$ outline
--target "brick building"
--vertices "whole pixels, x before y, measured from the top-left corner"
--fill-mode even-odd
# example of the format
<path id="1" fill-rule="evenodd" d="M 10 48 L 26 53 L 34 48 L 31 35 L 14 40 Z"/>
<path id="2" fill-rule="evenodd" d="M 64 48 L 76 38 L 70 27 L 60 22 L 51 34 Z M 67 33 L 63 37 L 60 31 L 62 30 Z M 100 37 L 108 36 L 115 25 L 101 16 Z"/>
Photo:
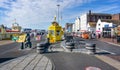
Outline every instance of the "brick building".
<path id="1" fill-rule="evenodd" d="M 116 14 L 113 14 L 112 16 L 112 20 L 120 20 L 120 13 Z"/>

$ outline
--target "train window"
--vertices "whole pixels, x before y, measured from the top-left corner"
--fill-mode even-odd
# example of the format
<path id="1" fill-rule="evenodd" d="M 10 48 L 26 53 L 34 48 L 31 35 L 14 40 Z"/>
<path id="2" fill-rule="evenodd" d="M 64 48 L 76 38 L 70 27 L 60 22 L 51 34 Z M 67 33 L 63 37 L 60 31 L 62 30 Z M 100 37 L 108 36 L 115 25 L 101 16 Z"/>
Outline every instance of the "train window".
<path id="1" fill-rule="evenodd" d="M 49 34 L 54 35 L 54 31 L 53 30 L 49 30 Z"/>
<path id="2" fill-rule="evenodd" d="M 56 32 L 57 35 L 60 35 L 60 31 L 58 29 Z"/>

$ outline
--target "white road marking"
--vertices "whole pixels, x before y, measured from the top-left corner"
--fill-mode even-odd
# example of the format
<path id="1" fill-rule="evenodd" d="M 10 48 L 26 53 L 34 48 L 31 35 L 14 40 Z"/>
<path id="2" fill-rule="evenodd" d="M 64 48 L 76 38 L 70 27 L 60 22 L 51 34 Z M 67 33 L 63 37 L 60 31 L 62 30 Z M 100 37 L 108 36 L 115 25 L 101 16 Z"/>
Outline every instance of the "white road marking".
<path id="1" fill-rule="evenodd" d="M 116 53 L 115 53 L 105 50 L 98 48 L 95 49 L 100 50 L 102 51 L 100 52 L 107 52 L 113 55 L 116 55 Z"/>

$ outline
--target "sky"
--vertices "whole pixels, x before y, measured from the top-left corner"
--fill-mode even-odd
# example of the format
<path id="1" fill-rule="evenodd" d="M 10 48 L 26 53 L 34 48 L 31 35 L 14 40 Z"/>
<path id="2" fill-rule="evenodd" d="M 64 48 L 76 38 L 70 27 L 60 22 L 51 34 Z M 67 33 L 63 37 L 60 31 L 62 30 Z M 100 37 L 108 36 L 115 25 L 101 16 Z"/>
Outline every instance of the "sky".
<path id="1" fill-rule="evenodd" d="M 59 24 L 63 27 L 64 27 L 66 23 L 74 23 L 76 18 L 76 17 L 80 17 L 80 15 L 86 13 L 90 10 L 95 13 L 104 13 L 113 14 L 120 13 L 120 1 L 118 0 L 0 0 L 0 25 L 3 24 L 8 27 L 10 28 L 15 21 L 16 18 L 16 22 L 23 28 L 41 29 L 46 29 L 50 26 L 52 21 L 54 20 L 54 16 L 56 15 L 57 17 L 58 9 L 58 4 L 60 5 L 59 8 Z"/>

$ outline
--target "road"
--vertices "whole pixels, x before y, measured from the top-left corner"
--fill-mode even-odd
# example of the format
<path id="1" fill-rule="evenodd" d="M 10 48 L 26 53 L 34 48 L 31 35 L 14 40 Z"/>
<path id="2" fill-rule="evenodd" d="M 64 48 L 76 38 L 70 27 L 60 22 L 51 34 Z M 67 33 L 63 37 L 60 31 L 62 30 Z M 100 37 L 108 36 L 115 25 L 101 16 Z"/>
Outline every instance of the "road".
<path id="1" fill-rule="evenodd" d="M 119 49 L 120 51 L 120 46 L 113 45 L 105 42 L 99 41 L 101 40 L 93 39 L 89 39 L 91 40 L 87 39 L 82 42 L 89 43 L 95 43 L 97 48 L 98 49 L 103 51 L 105 52 L 100 53 L 96 53 L 98 54 L 102 55 L 100 54 L 104 55 L 103 54 L 116 60 L 120 62 L 120 54 Z M 84 46 L 80 46 L 79 44 L 79 40 L 82 40 L 78 37 L 74 39 L 77 40 L 78 44 L 75 46 L 78 48 L 84 48 Z"/>
<path id="2" fill-rule="evenodd" d="M 108 51 L 112 53 L 115 53 L 116 55 L 120 55 L 120 47 L 118 46 L 112 45 L 105 42 L 104 42 L 97 40 L 86 40 L 86 42 L 91 43 L 95 43 L 97 48 L 98 48 Z"/>
<path id="3" fill-rule="evenodd" d="M 93 43 L 95 43 L 97 48 L 101 49 L 107 52 L 108 52 L 108 53 L 105 53 L 103 54 L 114 59 L 120 62 L 120 46 L 112 45 L 105 42 L 104 42 L 97 40 L 86 40 L 86 42 Z M 109 53 L 110 53 L 111 54 L 107 54 Z"/>
<path id="4" fill-rule="evenodd" d="M 45 54 L 45 55 L 50 58 L 53 62 L 55 66 L 55 70 L 85 70 L 86 67 L 92 66 L 100 68 L 102 70 L 116 70 L 116 69 L 105 63 L 101 62 L 102 61 L 93 56 L 89 55 L 82 54 L 76 53 L 69 53 L 59 52 L 55 52 L 57 53 L 53 53 Z"/>
<path id="5" fill-rule="evenodd" d="M 45 56 L 46 56 L 52 60 L 55 66 L 55 70 L 85 70 L 86 67 L 92 66 L 100 68 L 102 70 L 116 70 L 116 69 L 105 63 L 95 57 L 96 56 L 84 54 L 78 53 L 68 53 L 64 52 L 57 50 L 59 51 L 55 51 L 54 53 L 54 51 L 51 53 L 46 53 Z M 120 47 L 108 44 L 109 43 L 102 42 L 98 40 L 94 40 L 96 39 L 92 40 L 86 40 L 83 42 L 91 43 L 95 43 L 97 47 L 98 48 L 103 50 L 107 50 L 105 51 L 112 53 L 110 52 L 117 54 L 115 55 L 119 55 L 120 54 L 119 49 L 120 51 Z M 57 44 L 56 46 L 54 45 L 55 46 L 51 48 L 60 48 L 60 44 L 59 47 Z M 77 41 L 81 39 L 76 38 Z M 115 56 L 111 54 L 110 54 L 108 55 Z M 103 55 L 107 55 L 105 54 L 100 54 Z M 80 45 L 78 44 L 77 44 L 78 46 Z"/>
<path id="6" fill-rule="evenodd" d="M 103 70 L 116 70 L 116 69 L 105 63 L 95 57 L 96 56 L 84 54 L 78 53 L 67 53 L 62 51 L 65 51 L 61 49 L 63 48 L 60 47 L 60 42 L 58 43 L 50 45 L 52 46 L 51 52 L 50 50 L 49 52 L 44 54 L 46 56 L 51 59 L 54 65 L 55 69 L 56 70 L 86 70 L 84 69 L 90 66 L 97 67 Z M 19 50 L 19 45 L 21 44 L 17 43 L 11 43 L 13 44 L 4 45 L 0 46 L 0 63 L 4 62 L 4 61 L 12 59 L 18 57 L 31 53 L 34 53 L 35 51 L 35 49 L 29 50 Z M 92 43 L 96 43 L 96 46 L 101 49 L 109 51 L 117 54 L 118 56 L 120 53 L 119 51 L 118 51 L 120 47 L 114 46 L 97 40 L 85 40 L 85 42 Z M 37 42 L 35 41 L 32 42 L 35 46 Z M 44 38 L 46 37 L 43 37 L 43 41 L 45 40 Z M 78 37 L 77 39 L 79 40 Z"/>

